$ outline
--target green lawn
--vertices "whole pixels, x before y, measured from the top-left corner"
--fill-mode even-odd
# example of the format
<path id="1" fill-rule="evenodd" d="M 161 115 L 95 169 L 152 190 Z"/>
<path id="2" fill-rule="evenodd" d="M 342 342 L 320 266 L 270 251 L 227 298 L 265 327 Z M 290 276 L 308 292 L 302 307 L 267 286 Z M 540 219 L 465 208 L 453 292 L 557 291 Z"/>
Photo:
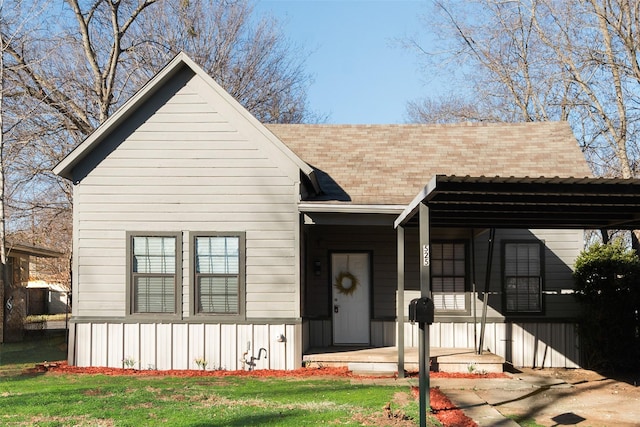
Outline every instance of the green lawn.
<path id="1" fill-rule="evenodd" d="M 329 378 L 317 377 L 301 379 L 285 378 L 231 377 L 110 376 L 75 374 L 23 374 L 20 370 L 32 363 L 34 350 L 27 342 L 19 345 L 0 344 L 0 425 L 17 426 L 150 426 L 305 426 L 328 425 L 341 426 L 378 425 L 410 426 L 418 424 L 418 409 L 407 385 L 399 384 L 384 386 L 341 378 Z M 389 401 L 393 412 L 400 411 L 413 420 L 401 422 L 397 419 L 388 419 L 383 408 Z M 53 341 L 39 348 L 53 356 L 58 348 Z M 16 353 L 21 353 L 29 359 L 23 364 Z M 11 351 L 13 345 L 22 351 Z M 432 425 L 438 425 L 436 421 L 430 421 Z"/>
<path id="2" fill-rule="evenodd" d="M 0 376 L 5 371 L 10 370 L 21 369 L 25 366 L 32 366 L 36 363 L 47 361 L 53 361 L 66 360 L 67 355 L 66 334 L 64 331 L 57 331 L 53 332 L 43 331 L 35 331 L 26 335 L 24 341 L 16 343 L 8 343 L 0 344 Z"/>

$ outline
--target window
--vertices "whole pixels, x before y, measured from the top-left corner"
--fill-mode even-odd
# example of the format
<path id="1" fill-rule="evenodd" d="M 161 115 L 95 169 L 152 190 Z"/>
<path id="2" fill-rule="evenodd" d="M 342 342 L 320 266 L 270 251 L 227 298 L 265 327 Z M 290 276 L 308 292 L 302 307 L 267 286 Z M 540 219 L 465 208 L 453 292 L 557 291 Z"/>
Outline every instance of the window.
<path id="1" fill-rule="evenodd" d="M 462 311 L 466 310 L 466 250 L 464 242 L 444 242 L 440 243 L 432 243 L 432 251 L 431 258 L 432 268 L 431 273 L 432 291 L 434 303 L 436 310 L 449 311 Z"/>
<path id="2" fill-rule="evenodd" d="M 196 235 L 192 237 L 192 245 L 194 253 L 194 306 L 196 314 L 205 314 L 238 316 L 244 314 L 244 263 L 245 241 L 244 234 L 231 233 L 216 235 Z"/>
<path id="3" fill-rule="evenodd" d="M 510 242 L 503 245 L 504 272 L 504 294 L 506 311 L 512 313 L 533 313 L 542 311 L 543 245 L 539 242 Z"/>
<path id="4" fill-rule="evenodd" d="M 130 309 L 133 314 L 153 313 L 158 314 L 175 314 L 178 306 L 177 280 L 180 263 L 177 255 L 181 253 L 179 235 L 132 235 L 128 239 L 129 246 L 128 251 L 130 255 L 129 261 L 131 274 L 130 289 Z"/>

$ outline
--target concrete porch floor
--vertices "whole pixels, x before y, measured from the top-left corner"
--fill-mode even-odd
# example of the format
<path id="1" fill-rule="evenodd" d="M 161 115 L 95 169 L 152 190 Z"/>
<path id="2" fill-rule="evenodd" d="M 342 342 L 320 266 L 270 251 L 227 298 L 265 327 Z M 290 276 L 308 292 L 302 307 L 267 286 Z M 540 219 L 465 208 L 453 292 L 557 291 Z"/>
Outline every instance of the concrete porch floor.
<path id="1" fill-rule="evenodd" d="M 306 351 L 303 356 L 303 362 L 308 366 L 346 367 L 355 373 L 394 373 L 398 371 L 398 352 L 396 347 L 365 348 L 345 347 L 332 347 L 328 348 L 316 348 Z M 474 373 L 489 372 L 503 372 L 504 358 L 488 352 L 478 355 L 473 349 L 463 348 L 430 348 L 430 366 L 432 371 Z M 404 367 L 405 371 L 419 371 L 418 361 L 419 352 L 417 347 L 405 347 L 404 352 L 405 356 Z"/>

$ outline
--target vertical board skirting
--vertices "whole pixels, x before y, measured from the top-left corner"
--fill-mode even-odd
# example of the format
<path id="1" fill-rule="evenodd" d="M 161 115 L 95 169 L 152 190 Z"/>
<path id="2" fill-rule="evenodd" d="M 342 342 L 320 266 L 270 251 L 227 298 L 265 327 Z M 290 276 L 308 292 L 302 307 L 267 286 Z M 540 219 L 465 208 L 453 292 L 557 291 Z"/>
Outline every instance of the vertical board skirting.
<path id="1" fill-rule="evenodd" d="M 107 332 L 108 347 L 107 366 L 115 368 L 122 368 L 123 361 L 124 337 L 123 324 L 109 324 Z"/>
<path id="2" fill-rule="evenodd" d="M 221 342 L 220 346 L 221 358 L 221 366 L 223 370 L 233 370 L 237 369 L 236 361 L 241 355 L 237 355 L 236 347 L 237 348 L 236 330 L 235 325 L 226 325 L 221 325 Z"/>
<path id="3" fill-rule="evenodd" d="M 214 369 L 212 370 L 222 369 L 221 358 L 221 329 L 219 324 L 207 324 L 205 327 L 205 339 L 206 343 L 205 350 L 205 358 L 208 363 L 208 369 Z"/>
<path id="4" fill-rule="evenodd" d="M 78 343 L 83 343 L 77 346 L 76 359 L 77 366 L 84 367 L 91 366 L 91 324 L 76 324 L 76 338 Z"/>
<path id="5" fill-rule="evenodd" d="M 371 323 L 371 343 L 372 347 L 379 347 L 394 346 L 396 342 L 396 321 L 380 320 L 373 320 Z"/>
<path id="6" fill-rule="evenodd" d="M 249 366 L 245 362 L 250 362 L 252 356 L 256 350 L 255 347 L 255 343 L 253 339 L 253 325 L 237 325 L 238 349 L 237 353 L 238 355 L 238 364 L 237 369 L 248 370 Z"/>
<path id="7" fill-rule="evenodd" d="M 272 369 L 282 370 L 286 369 L 286 340 L 283 342 L 278 342 L 277 337 L 281 335 L 287 336 L 283 326 L 281 325 L 270 325 L 270 330 L 269 335 L 271 344 L 271 353 L 273 357 L 272 365 Z"/>
<path id="8" fill-rule="evenodd" d="M 139 342 L 139 324 L 135 323 L 131 324 L 124 324 L 124 355 L 123 359 L 133 360 L 135 368 L 140 368 L 139 363 L 140 359 Z"/>
<path id="9" fill-rule="evenodd" d="M 107 324 L 101 323 L 96 323 L 91 325 L 91 366 L 96 366 L 103 367 L 107 365 Z"/>
<path id="10" fill-rule="evenodd" d="M 302 355 L 301 345 L 303 324 L 212 324 L 196 323 L 192 324 L 150 323 L 113 323 L 91 322 L 89 323 L 74 323 L 70 346 L 74 346 L 74 361 L 76 366 L 105 366 L 119 368 L 131 367 L 142 370 L 150 369 L 167 370 L 201 369 L 194 361 L 199 358 L 203 358 L 207 361 L 206 370 L 271 369 L 289 370 L 301 367 Z M 125 366 L 124 359 L 133 360 L 133 366 Z M 249 346 L 244 365 L 240 360 Z M 320 323 L 320 328 L 324 328 L 324 323 Z"/>
<path id="11" fill-rule="evenodd" d="M 76 323 L 70 323 L 68 327 L 69 327 L 68 349 L 67 360 L 68 365 L 76 365 L 77 346 L 76 333 Z"/>
<path id="12" fill-rule="evenodd" d="M 140 369 L 157 369 L 156 345 L 157 339 L 155 324 L 140 324 Z"/>
<path id="13" fill-rule="evenodd" d="M 271 356 L 269 345 L 270 340 L 269 331 L 269 326 L 260 324 L 253 327 L 253 336 L 252 357 L 256 357 L 254 369 L 269 369 L 272 355 Z"/>
<path id="14" fill-rule="evenodd" d="M 284 325 L 285 329 L 285 369 L 290 370 L 295 369 L 298 365 L 294 362 L 296 353 L 295 350 L 295 345 L 297 344 L 297 340 L 295 340 L 296 334 L 296 325 Z"/>
<path id="15" fill-rule="evenodd" d="M 172 352 L 173 356 L 172 365 L 172 369 L 183 370 L 188 369 L 188 325 L 184 324 L 173 324 L 172 333 L 173 343 Z"/>
<path id="16" fill-rule="evenodd" d="M 168 370 L 173 369 L 173 354 L 172 350 L 173 336 L 173 329 L 171 324 L 157 324 L 156 329 L 156 369 L 161 370 Z"/>
<path id="17" fill-rule="evenodd" d="M 202 369 L 196 364 L 196 359 L 205 358 L 205 333 L 204 324 L 190 324 L 188 327 L 189 335 L 188 344 L 189 348 L 188 353 L 188 369 Z"/>
<path id="18" fill-rule="evenodd" d="M 494 323 L 486 323 L 484 342 L 484 349 L 504 358 L 516 367 L 555 368 L 580 368 L 580 361 L 579 338 L 576 333 L 575 324 L 571 323 Z M 430 343 L 431 347 L 450 348 L 475 348 L 474 327 L 479 335 L 479 324 L 467 323 L 437 322 L 430 326 Z M 405 322 L 404 327 L 405 347 L 418 347 L 418 325 Z"/>
<path id="19" fill-rule="evenodd" d="M 305 352 L 311 348 L 310 341 L 310 321 L 304 318 L 301 327 L 302 325 L 302 351 Z"/>

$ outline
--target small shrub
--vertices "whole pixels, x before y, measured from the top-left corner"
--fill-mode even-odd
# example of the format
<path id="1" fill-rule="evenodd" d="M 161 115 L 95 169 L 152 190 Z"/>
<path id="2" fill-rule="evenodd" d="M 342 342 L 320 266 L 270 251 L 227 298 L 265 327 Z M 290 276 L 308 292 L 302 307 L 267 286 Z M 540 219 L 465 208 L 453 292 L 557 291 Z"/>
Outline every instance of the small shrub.
<path id="1" fill-rule="evenodd" d="M 640 309 L 640 260 L 632 249 L 625 248 L 620 240 L 607 244 L 594 244 L 580 254 L 576 261 L 574 275 L 576 297 L 583 307 L 583 314 L 580 325 L 580 336 L 585 366 L 594 369 L 615 369 L 630 370 L 636 368 L 640 350 L 639 322 L 638 313 Z"/>
<path id="2" fill-rule="evenodd" d="M 208 362 L 203 358 L 196 358 L 194 361 L 199 368 L 203 370 L 205 370 L 205 369 L 208 364 Z"/>
<path id="3" fill-rule="evenodd" d="M 136 361 L 133 357 L 129 356 L 128 356 L 123 359 L 123 363 L 125 367 L 131 369 L 135 367 Z"/>

